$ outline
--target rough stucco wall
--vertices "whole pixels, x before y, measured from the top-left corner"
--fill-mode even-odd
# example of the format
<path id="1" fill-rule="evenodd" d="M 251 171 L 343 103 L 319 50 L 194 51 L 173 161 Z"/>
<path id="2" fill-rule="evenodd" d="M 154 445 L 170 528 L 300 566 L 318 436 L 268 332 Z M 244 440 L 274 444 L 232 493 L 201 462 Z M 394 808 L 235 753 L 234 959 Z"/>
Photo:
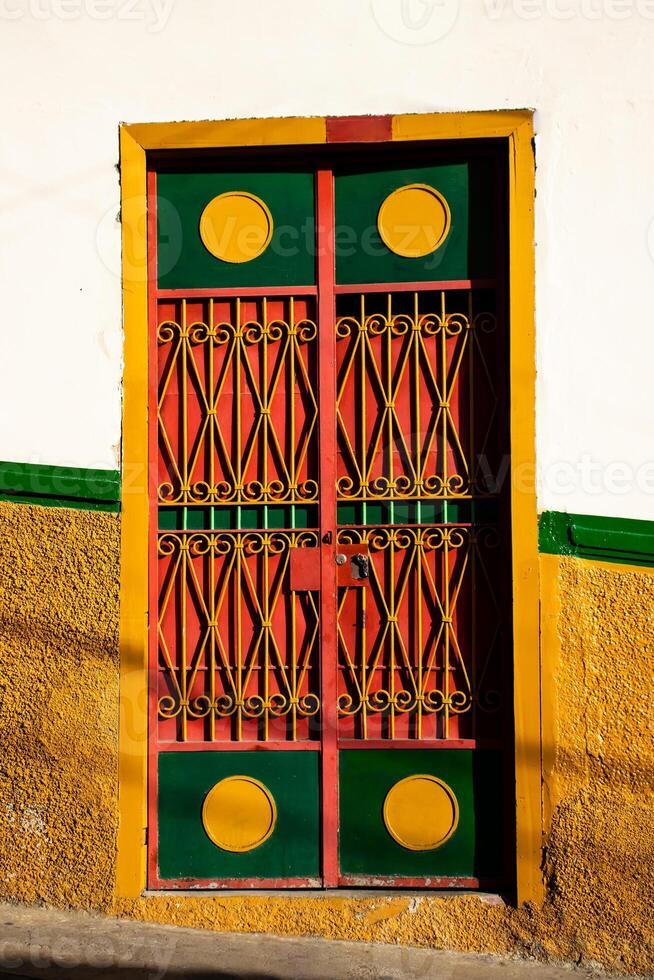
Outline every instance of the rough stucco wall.
<path id="1" fill-rule="evenodd" d="M 558 947 L 563 957 L 574 958 L 578 950 L 585 948 L 585 955 L 623 969 L 654 968 L 654 940 L 651 925 L 651 910 L 654 905 L 654 833 L 652 779 L 654 768 L 652 700 L 652 677 L 654 673 L 654 634 L 651 611 L 654 607 L 654 575 L 650 572 L 622 571 L 569 558 L 559 560 L 560 615 L 559 619 L 560 657 L 556 676 L 556 750 L 554 776 L 551 785 L 553 816 L 545 866 L 555 920 L 560 922 Z"/>
<path id="2" fill-rule="evenodd" d="M 60 906 L 107 907 L 112 890 L 117 818 L 117 736 L 119 519 L 116 515 L 0 503 L 1 560 L 0 569 L 0 822 L 0 878 L 3 895 L 26 902 L 44 900 Z"/>
<path id="3" fill-rule="evenodd" d="M 0 630 L 3 758 L 0 768 L 0 898 L 97 909 L 122 916 L 220 930 L 304 934 L 598 962 L 624 972 L 647 972 L 654 963 L 648 916 L 654 848 L 647 783 L 653 760 L 648 727 L 646 680 L 651 676 L 653 644 L 647 610 L 654 606 L 654 574 L 621 571 L 571 559 L 553 559 L 560 589 L 559 640 L 544 652 L 558 693 L 553 722 L 557 749 L 549 782 L 552 817 L 545 858 L 548 892 L 544 908 L 513 909 L 496 900 L 477 897 L 352 896 L 162 895 L 131 901 L 113 898 L 117 804 L 118 592 L 118 520 L 115 516 L 0 504 L 3 545 L 0 573 Z"/>

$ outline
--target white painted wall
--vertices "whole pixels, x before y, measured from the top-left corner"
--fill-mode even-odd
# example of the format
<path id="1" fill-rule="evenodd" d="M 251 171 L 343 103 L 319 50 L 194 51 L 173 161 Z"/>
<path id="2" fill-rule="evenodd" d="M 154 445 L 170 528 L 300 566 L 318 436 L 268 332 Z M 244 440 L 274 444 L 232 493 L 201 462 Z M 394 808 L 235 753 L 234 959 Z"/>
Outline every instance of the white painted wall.
<path id="1" fill-rule="evenodd" d="M 344 114 L 535 107 L 537 111 L 537 271 L 539 507 L 627 517 L 654 518 L 654 454 L 652 420 L 654 345 L 654 231 L 647 237 L 654 214 L 654 0 L 267 0 L 0 0 L 0 82 L 3 100 L 0 152 L 0 302 L 3 342 L 0 381 L 0 460 L 114 468 L 120 432 L 121 352 L 117 154 L 117 122 L 308 114 Z"/>

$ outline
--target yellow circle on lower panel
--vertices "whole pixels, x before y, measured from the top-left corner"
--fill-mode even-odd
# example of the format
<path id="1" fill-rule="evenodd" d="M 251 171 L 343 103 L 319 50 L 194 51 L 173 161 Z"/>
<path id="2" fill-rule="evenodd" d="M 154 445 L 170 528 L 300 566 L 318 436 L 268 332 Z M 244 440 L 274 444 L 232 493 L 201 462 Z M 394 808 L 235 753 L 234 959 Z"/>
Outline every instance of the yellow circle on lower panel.
<path id="1" fill-rule="evenodd" d="M 424 184 L 410 184 L 401 187 L 391 193 L 383 202 L 379 210 L 377 222 L 379 233 L 385 245 L 395 254 L 410 258 L 419 258 L 434 252 L 444 241 L 450 229 L 451 215 L 447 201 L 441 193 L 431 186 Z"/>
<path id="2" fill-rule="evenodd" d="M 277 810 L 272 794 L 261 782 L 249 776 L 235 775 L 224 779 L 214 785 L 205 798 L 202 810 L 202 820 L 205 831 L 214 844 L 224 850 L 232 852 L 245 852 L 253 850 L 265 842 L 273 833 L 277 819 Z"/>
<path id="3" fill-rule="evenodd" d="M 383 817 L 386 828 L 395 841 L 405 848 L 414 851 L 423 851 L 436 849 L 446 842 L 454 833 L 458 825 L 459 815 L 458 803 L 455 794 L 447 784 L 432 775 L 418 774 L 401 779 L 389 791 L 383 804 Z"/>
<path id="4" fill-rule="evenodd" d="M 230 191 L 213 198 L 206 206 L 200 218 L 200 237 L 207 250 L 217 258 L 230 263 L 244 263 L 256 258 L 264 252 L 270 242 L 273 231 L 273 221 L 271 213 L 265 202 L 255 195 L 242 191 Z"/>

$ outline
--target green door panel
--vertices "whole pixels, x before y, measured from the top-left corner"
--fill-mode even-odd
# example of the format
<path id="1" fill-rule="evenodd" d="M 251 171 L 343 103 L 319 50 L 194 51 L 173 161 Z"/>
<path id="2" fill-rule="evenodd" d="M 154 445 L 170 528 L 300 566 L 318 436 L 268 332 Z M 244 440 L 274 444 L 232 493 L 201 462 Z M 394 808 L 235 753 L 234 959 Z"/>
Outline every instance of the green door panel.
<path id="1" fill-rule="evenodd" d="M 341 873 L 348 875 L 415 877 L 493 877 L 501 867 L 502 783 L 499 753 L 464 750 L 363 750 L 344 750 L 340 754 L 340 853 Z M 383 806 L 387 793 L 400 780 L 414 774 L 430 774 L 445 782 L 455 794 L 459 809 L 459 822 L 453 836 L 438 848 L 430 851 L 412 851 L 398 844 L 386 829 L 383 817 Z"/>
<path id="2" fill-rule="evenodd" d="M 493 172 L 491 162 L 483 158 L 458 163 L 415 167 L 408 169 L 380 169 L 369 172 L 339 172 L 335 178 L 336 229 L 336 282 L 340 284 L 402 282 L 488 278 L 495 274 L 495 257 L 493 244 L 496 198 L 493 193 Z M 422 258 L 407 258 L 391 252 L 382 241 L 377 228 L 377 219 L 380 206 L 388 195 L 402 186 L 415 183 L 431 185 L 446 198 L 451 212 L 451 228 L 443 244 L 432 253 Z"/>
<path id="3" fill-rule="evenodd" d="M 158 824 L 158 864 L 161 879 L 277 878 L 314 877 L 319 876 L 319 753 L 311 751 L 251 752 L 245 751 L 165 752 L 159 756 Z M 277 811 L 276 827 L 269 839 L 252 851 L 236 853 L 223 850 L 209 840 L 202 823 L 202 808 L 206 795 L 218 781 L 233 775 L 251 776 L 263 783 L 274 799 Z"/>
<path id="4" fill-rule="evenodd" d="M 315 284 L 315 258 L 314 173 L 304 171 L 264 172 L 215 172 L 193 173 L 160 173 L 157 180 L 158 242 L 158 285 L 163 289 L 219 288 L 258 286 L 309 285 Z M 213 198 L 228 191 L 245 191 L 262 199 L 270 210 L 273 221 L 273 234 L 269 245 L 259 257 L 239 264 L 221 261 L 205 248 L 200 236 L 199 225 L 203 210 Z"/>

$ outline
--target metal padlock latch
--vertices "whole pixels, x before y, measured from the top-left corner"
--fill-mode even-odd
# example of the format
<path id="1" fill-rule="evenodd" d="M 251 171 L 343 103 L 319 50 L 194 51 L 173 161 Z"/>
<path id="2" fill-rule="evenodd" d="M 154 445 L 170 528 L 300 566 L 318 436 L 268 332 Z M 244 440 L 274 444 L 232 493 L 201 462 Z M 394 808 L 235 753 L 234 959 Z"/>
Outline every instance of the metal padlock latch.
<path id="1" fill-rule="evenodd" d="M 355 579 L 368 579 L 369 575 L 369 559 L 367 554 L 359 553 L 352 556 L 351 560 L 352 566 L 352 577 Z"/>

